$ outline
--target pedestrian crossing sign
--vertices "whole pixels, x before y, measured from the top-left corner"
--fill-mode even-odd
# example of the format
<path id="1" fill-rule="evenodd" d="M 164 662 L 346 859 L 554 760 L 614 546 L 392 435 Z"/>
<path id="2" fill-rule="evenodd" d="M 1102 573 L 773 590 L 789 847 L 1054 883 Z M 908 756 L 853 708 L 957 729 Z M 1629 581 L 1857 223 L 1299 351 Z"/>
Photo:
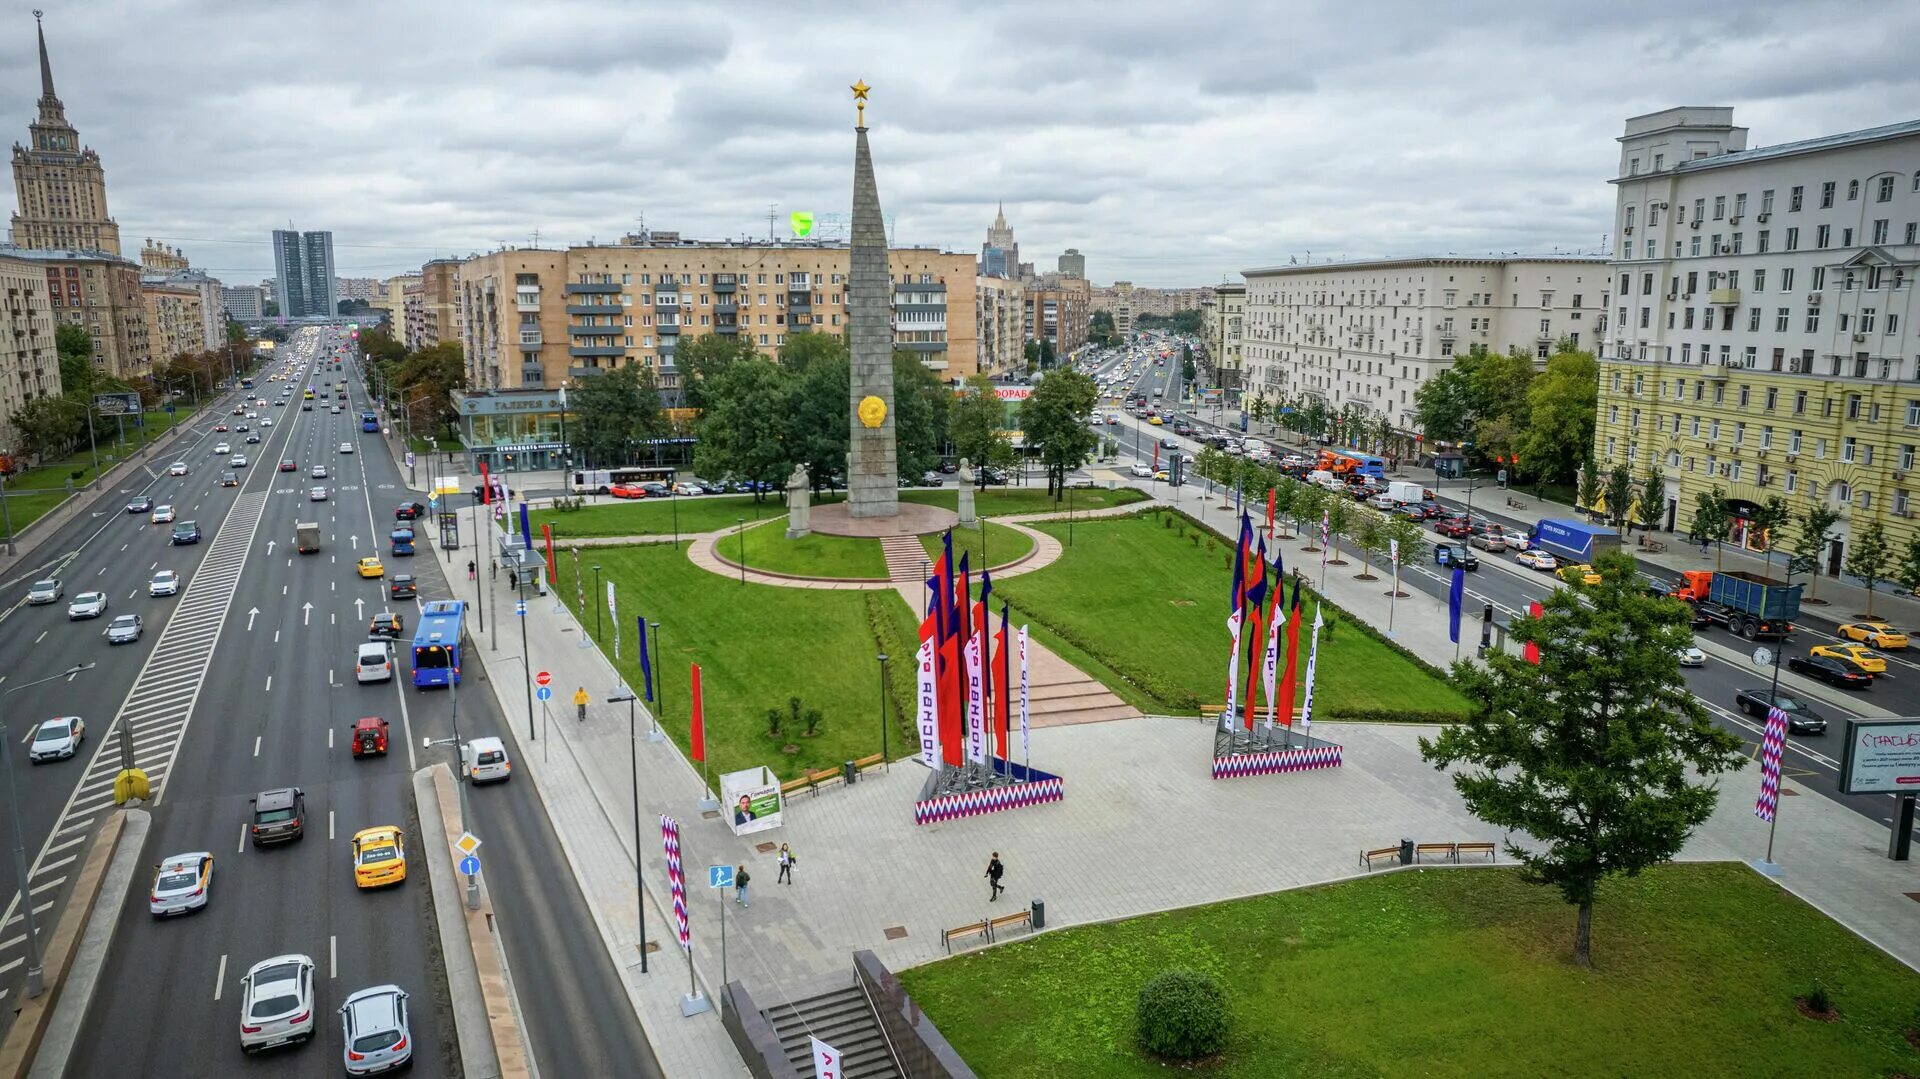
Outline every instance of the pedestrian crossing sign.
<path id="1" fill-rule="evenodd" d="M 734 867 L 729 865 L 713 865 L 708 867 L 709 887 L 716 889 L 731 888 L 734 884 Z"/>

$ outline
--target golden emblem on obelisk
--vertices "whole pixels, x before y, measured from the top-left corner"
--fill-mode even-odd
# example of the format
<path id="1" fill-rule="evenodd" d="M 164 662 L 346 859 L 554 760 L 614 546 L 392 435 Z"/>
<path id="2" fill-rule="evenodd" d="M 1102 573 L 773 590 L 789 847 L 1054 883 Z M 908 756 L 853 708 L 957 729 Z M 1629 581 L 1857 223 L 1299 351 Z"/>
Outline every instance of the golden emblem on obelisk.
<path id="1" fill-rule="evenodd" d="M 860 80 L 850 86 L 853 94 L 857 110 L 857 125 L 864 128 L 864 107 L 871 87 L 863 82 L 865 80 Z"/>

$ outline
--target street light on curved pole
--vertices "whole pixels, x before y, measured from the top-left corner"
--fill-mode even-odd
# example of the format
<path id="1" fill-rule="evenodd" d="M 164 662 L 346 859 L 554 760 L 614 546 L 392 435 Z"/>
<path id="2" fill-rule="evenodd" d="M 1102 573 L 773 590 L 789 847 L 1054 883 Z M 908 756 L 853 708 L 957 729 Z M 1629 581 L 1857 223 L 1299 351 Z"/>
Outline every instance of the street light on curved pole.
<path id="1" fill-rule="evenodd" d="M 22 911 L 28 950 L 28 962 L 24 991 L 27 998 L 37 998 L 44 990 L 43 956 L 37 934 L 20 821 L 17 792 L 11 760 L 11 741 L 4 718 L 4 711 L 0 709 L 0 771 L 5 774 L 9 813 L 12 824 L 12 856 L 20 893 L 19 899 Z M 70 679 L 80 673 L 93 669 L 95 664 L 90 662 L 83 665 L 75 665 L 57 674 L 8 688 L 0 694 L 0 701 L 20 690 L 61 679 Z"/>

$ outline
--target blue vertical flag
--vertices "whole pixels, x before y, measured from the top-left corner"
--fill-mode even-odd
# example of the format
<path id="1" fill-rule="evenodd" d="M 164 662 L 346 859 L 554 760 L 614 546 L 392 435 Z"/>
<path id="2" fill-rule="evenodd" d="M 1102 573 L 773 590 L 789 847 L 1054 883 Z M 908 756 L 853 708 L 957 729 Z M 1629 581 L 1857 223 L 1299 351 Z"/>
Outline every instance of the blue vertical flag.
<path id="1" fill-rule="evenodd" d="M 954 624 L 963 647 L 965 642 L 972 638 L 972 608 L 969 557 L 970 552 L 962 551 L 958 569 L 960 592 L 958 596 L 949 598 L 956 604 L 956 618 Z"/>
<path id="2" fill-rule="evenodd" d="M 1460 639 L 1460 632 L 1464 595 L 1465 570 L 1457 567 L 1452 570 L 1452 575 L 1449 596 L 1449 635 L 1452 642 L 1458 644 Z"/>
<path id="3" fill-rule="evenodd" d="M 654 700 L 653 677 L 649 653 L 647 621 L 644 615 L 637 616 L 640 666 L 643 674 L 645 698 L 650 704 Z"/>
<path id="4" fill-rule="evenodd" d="M 523 501 L 519 507 L 520 528 L 525 548 L 531 550 L 533 546 L 531 536 L 530 518 L 528 504 Z"/>

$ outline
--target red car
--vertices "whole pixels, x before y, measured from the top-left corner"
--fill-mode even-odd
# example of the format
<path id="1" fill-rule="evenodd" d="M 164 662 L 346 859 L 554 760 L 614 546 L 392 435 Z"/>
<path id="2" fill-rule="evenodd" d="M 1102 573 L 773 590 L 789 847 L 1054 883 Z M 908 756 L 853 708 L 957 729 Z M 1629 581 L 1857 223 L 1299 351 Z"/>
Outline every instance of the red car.
<path id="1" fill-rule="evenodd" d="M 646 497 L 646 490 L 639 484 L 628 483 L 626 484 L 614 484 L 609 489 L 609 493 L 613 498 L 640 499 Z"/>
<path id="2" fill-rule="evenodd" d="M 214 426 L 214 431 L 218 433 L 225 433 L 229 431 L 229 425 L 222 423 Z"/>
<path id="3" fill-rule="evenodd" d="M 351 753 L 354 758 L 373 755 L 384 755 L 388 754 L 389 722 L 379 717 L 362 717 L 351 727 Z"/>
<path id="4" fill-rule="evenodd" d="M 1471 530 L 1468 523 L 1464 518 L 1443 517 L 1434 520 L 1432 526 L 1436 532 L 1458 539 L 1466 538 Z"/>

